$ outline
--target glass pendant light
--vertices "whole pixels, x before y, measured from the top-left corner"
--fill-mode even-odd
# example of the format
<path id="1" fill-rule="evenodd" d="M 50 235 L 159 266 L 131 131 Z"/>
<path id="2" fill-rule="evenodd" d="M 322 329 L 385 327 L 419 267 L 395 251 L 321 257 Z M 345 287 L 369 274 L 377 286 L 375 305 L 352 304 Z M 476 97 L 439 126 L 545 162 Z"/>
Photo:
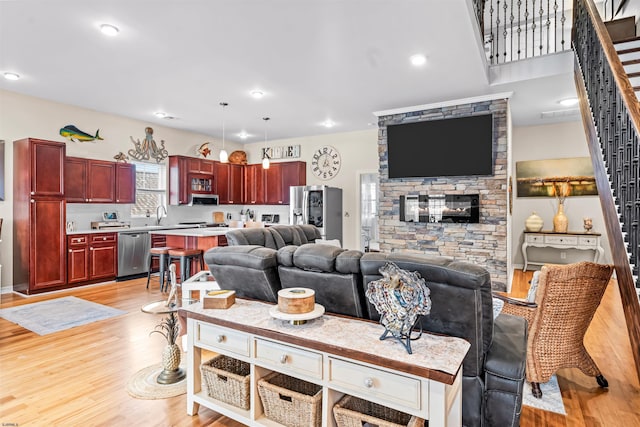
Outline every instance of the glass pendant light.
<path id="1" fill-rule="evenodd" d="M 228 154 L 226 150 L 225 149 L 225 123 L 224 110 L 228 103 L 224 102 L 219 102 L 222 107 L 223 114 L 222 112 L 223 119 L 222 128 L 222 148 L 220 152 L 219 157 L 221 163 L 228 163 Z"/>
<path id="2" fill-rule="evenodd" d="M 265 125 L 265 139 L 263 153 L 262 165 L 263 169 L 269 169 L 270 165 L 270 162 L 269 157 L 267 154 L 267 123 L 270 119 L 269 117 L 265 117 L 263 118 Z"/>

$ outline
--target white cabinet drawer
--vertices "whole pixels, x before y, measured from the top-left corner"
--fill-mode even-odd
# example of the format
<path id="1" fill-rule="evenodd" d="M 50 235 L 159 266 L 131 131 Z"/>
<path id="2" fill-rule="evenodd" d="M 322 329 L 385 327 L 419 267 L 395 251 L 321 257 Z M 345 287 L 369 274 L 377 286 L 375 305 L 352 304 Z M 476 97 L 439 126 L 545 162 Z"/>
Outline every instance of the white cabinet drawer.
<path id="1" fill-rule="evenodd" d="M 526 234 L 526 242 L 529 243 L 543 243 L 544 241 L 544 236 L 542 235 Z"/>
<path id="2" fill-rule="evenodd" d="M 595 237 L 579 237 L 579 245 L 582 247 L 591 247 L 596 248 L 598 239 Z"/>
<path id="3" fill-rule="evenodd" d="M 421 380 L 404 376 L 400 374 L 388 372 L 330 357 L 329 362 L 329 383 L 351 391 L 358 394 L 365 399 L 375 397 L 379 399 L 403 405 L 409 408 L 420 409 L 420 388 Z"/>
<path id="4" fill-rule="evenodd" d="M 276 365 L 281 372 L 302 373 L 315 378 L 322 379 L 322 354 L 261 339 L 255 339 L 255 356 L 257 361 L 265 362 L 270 365 Z"/>
<path id="5" fill-rule="evenodd" d="M 560 245 L 578 245 L 578 236 L 563 236 L 549 235 L 545 237 L 545 243 Z"/>
<path id="6" fill-rule="evenodd" d="M 213 325 L 198 323 L 198 333 L 196 337 L 197 342 L 202 344 L 222 350 L 246 356 L 250 356 L 250 341 L 249 336 L 243 333 L 229 329 Z"/>

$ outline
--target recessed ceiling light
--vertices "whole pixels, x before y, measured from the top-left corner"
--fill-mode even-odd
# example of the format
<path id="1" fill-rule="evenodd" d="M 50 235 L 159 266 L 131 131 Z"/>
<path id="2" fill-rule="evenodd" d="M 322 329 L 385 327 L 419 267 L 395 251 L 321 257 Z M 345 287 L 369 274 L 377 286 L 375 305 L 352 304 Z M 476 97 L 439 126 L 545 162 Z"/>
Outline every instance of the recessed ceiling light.
<path id="1" fill-rule="evenodd" d="M 560 101 L 558 102 L 562 105 L 568 107 L 573 106 L 578 104 L 579 100 L 576 98 L 568 98 Z"/>
<path id="2" fill-rule="evenodd" d="M 157 111 L 159 112 L 155 112 L 154 115 L 158 118 L 163 118 L 167 117 L 167 114 L 165 112 Z"/>
<path id="3" fill-rule="evenodd" d="M 264 92 L 260 90 L 252 90 L 250 93 L 252 97 L 256 99 L 260 99 L 264 96 Z"/>
<path id="4" fill-rule="evenodd" d="M 244 140 L 245 139 L 246 139 L 250 136 L 252 136 L 245 131 L 242 131 L 238 134 L 238 138 L 239 137 Z"/>
<path id="5" fill-rule="evenodd" d="M 336 123 L 331 120 L 332 119 L 327 119 L 322 123 L 322 127 L 323 126 L 327 128 L 331 128 L 334 127 Z"/>
<path id="6" fill-rule="evenodd" d="M 16 73 L 10 72 L 6 72 L 3 74 L 5 79 L 10 80 L 14 80 L 12 81 L 18 80 L 20 79 L 20 75 Z"/>
<path id="7" fill-rule="evenodd" d="M 102 33 L 108 36 L 115 36 L 119 33 L 119 29 L 115 26 L 110 24 L 100 24 L 100 29 Z"/>
<path id="8" fill-rule="evenodd" d="M 421 54 L 415 54 L 410 57 L 410 60 L 412 65 L 417 67 L 422 66 L 426 63 L 427 59 L 425 55 Z"/>

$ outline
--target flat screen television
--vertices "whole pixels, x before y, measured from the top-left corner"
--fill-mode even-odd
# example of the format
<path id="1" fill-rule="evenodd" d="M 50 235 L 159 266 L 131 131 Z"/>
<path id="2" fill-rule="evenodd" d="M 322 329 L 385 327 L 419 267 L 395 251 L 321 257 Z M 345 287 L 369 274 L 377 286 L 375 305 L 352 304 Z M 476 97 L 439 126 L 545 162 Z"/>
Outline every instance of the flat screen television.
<path id="1" fill-rule="evenodd" d="M 389 178 L 441 177 L 446 176 L 473 176 L 492 175 L 494 159 L 493 150 L 493 114 L 482 115 L 407 123 L 387 126 L 388 166 Z"/>

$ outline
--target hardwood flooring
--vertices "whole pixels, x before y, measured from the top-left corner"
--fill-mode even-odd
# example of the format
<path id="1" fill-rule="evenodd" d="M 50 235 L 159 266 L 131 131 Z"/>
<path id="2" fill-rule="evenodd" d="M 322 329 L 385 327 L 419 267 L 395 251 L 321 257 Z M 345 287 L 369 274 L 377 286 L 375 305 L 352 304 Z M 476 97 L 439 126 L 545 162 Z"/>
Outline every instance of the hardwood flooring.
<path id="1" fill-rule="evenodd" d="M 195 417 L 186 416 L 186 395 L 158 400 L 143 400 L 130 397 L 126 390 L 126 382 L 138 370 L 159 362 L 164 340 L 159 334 L 149 335 L 161 317 L 140 312 L 144 304 L 166 297 L 158 289 L 157 279 L 148 291 L 145 287 L 146 279 L 109 283 L 27 298 L 14 294 L 1 294 L 0 304 L 2 308 L 70 295 L 125 310 L 128 314 L 45 336 L 40 336 L 0 318 L 0 424 L 24 426 L 200 426 L 237 427 L 243 425 L 202 407 Z M 640 426 L 640 387 L 633 369 L 633 361 L 616 283 L 612 282 L 587 334 L 586 345 L 609 381 L 609 390 L 601 390 L 593 379 L 576 370 L 560 370 L 558 377 L 568 415 L 564 416 L 523 407 L 521 426 Z M 530 273 L 515 272 L 514 294 L 525 294 Z"/>

